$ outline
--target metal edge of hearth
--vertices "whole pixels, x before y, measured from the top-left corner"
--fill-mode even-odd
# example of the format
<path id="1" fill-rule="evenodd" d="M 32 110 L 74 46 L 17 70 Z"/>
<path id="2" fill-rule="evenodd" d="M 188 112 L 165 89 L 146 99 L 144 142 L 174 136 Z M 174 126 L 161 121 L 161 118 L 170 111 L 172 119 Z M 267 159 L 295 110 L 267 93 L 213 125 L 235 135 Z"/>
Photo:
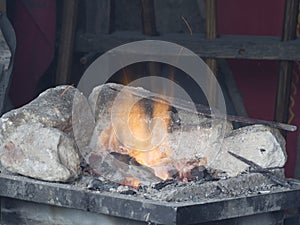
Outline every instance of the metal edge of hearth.
<path id="1" fill-rule="evenodd" d="M 217 200 L 206 200 L 202 202 L 163 202 L 143 199 L 131 196 L 105 192 L 100 193 L 87 190 L 69 184 L 53 183 L 35 180 L 26 177 L 2 174 L 0 174 L 0 196 L 61 207 L 77 209 L 100 214 L 104 214 L 117 217 L 121 217 L 133 220 L 163 224 L 189 224 L 202 223 L 210 221 L 215 221 L 270 212 L 281 211 L 286 209 L 300 207 L 300 202 L 296 200 L 300 198 L 300 188 L 298 187 L 290 190 L 259 194 L 259 195 L 235 198 L 229 198 Z"/>

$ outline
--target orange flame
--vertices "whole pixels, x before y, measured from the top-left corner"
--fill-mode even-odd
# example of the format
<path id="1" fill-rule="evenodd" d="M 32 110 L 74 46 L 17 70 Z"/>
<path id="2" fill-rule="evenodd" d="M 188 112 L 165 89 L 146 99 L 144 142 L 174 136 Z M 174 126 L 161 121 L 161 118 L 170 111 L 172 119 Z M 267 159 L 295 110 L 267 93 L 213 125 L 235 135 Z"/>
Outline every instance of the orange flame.
<path id="1" fill-rule="evenodd" d="M 121 184 L 121 185 L 126 186 L 132 187 L 137 189 L 139 186 L 141 182 L 140 181 L 135 179 L 131 177 L 125 177 L 125 179 Z"/>
<path id="2" fill-rule="evenodd" d="M 135 104 L 130 113 L 128 126 L 130 130 L 134 136 L 137 140 L 142 140 L 142 142 L 135 142 L 133 147 L 129 153 L 129 155 L 135 158 L 137 162 L 153 169 L 156 176 L 164 180 L 169 177 L 168 171 L 162 169 L 159 165 L 163 164 L 170 159 L 170 150 L 169 146 L 155 146 L 160 143 L 155 142 L 163 139 L 162 135 L 166 135 L 169 122 L 169 105 L 155 102 L 154 101 L 152 117 L 150 121 L 147 114 L 141 104 Z"/>
<path id="3" fill-rule="evenodd" d="M 171 153 L 167 138 L 168 126 L 170 122 L 169 104 L 153 101 L 152 112 L 146 112 L 145 106 L 140 101 L 135 103 L 129 111 L 127 110 L 129 105 L 134 102 L 133 96 L 129 93 L 126 97 L 126 101 L 118 105 L 118 109 L 117 109 L 120 120 L 114 122 L 114 129 L 111 127 L 103 131 L 100 135 L 100 141 L 105 148 L 112 151 L 130 155 L 130 156 L 135 158 L 136 161 L 142 165 L 152 168 L 156 176 L 164 180 L 169 178 L 169 174 L 166 165 L 171 160 Z"/>

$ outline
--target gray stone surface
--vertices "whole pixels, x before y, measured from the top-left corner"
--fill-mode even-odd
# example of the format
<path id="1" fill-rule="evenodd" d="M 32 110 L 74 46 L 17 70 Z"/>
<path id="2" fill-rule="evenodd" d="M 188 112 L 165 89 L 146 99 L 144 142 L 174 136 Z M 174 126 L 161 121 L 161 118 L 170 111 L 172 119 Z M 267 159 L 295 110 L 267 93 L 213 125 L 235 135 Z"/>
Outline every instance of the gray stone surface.
<path id="1" fill-rule="evenodd" d="M 246 174 L 243 174 L 233 178 L 223 179 L 216 181 L 200 182 L 196 184 L 192 182 L 182 185 L 178 185 L 175 189 L 172 185 L 167 186 L 164 188 L 156 192 L 152 190 L 147 193 L 147 197 L 158 200 L 161 200 L 171 202 L 176 202 L 193 201 L 195 202 L 203 200 L 216 199 L 222 200 L 222 199 L 238 197 L 246 197 L 255 194 L 267 193 L 271 193 L 276 190 L 287 190 L 287 188 L 282 187 L 274 185 L 274 182 L 267 178 L 263 174 L 255 173 L 250 173 Z M 282 169 L 273 170 L 273 173 L 282 178 L 284 177 L 284 172 Z"/>
<path id="2" fill-rule="evenodd" d="M 83 157 L 84 157 L 89 153 L 89 149 L 87 148 L 86 148 L 89 144 L 92 135 L 94 130 L 95 124 L 95 119 L 87 98 L 81 93 L 76 93 L 74 96 L 72 114 L 72 125 L 74 137 L 77 145 L 80 150 Z"/>
<path id="3" fill-rule="evenodd" d="M 3 167 L 8 171 L 44 180 L 53 181 L 66 181 L 71 180 L 77 177 L 79 173 L 79 152 L 77 151 L 73 137 L 72 122 L 72 117 L 73 95 L 80 93 L 76 88 L 69 86 L 57 86 L 57 87 L 49 89 L 40 94 L 36 99 L 20 108 L 5 113 L 0 119 L 0 160 Z"/>
<path id="4" fill-rule="evenodd" d="M 78 89 L 68 86 L 60 86 L 53 88 L 49 89 L 42 93 L 35 99 L 33 101 L 22 107 L 8 112 L 3 115 L 0 120 L 0 145 L 2 145 L 4 140 L 19 126 L 25 124 L 29 122 L 35 123 L 35 122 L 43 124 L 48 127 L 52 127 L 68 133 L 72 133 L 72 110 L 73 98 L 74 94 L 78 92 Z"/>
<path id="5" fill-rule="evenodd" d="M 285 140 L 279 131 L 275 129 L 262 125 L 251 125 L 253 126 L 248 126 L 234 130 L 229 136 L 224 139 L 221 152 L 215 159 L 210 166 L 214 168 L 222 170 L 226 172 L 230 176 L 235 176 L 248 169 L 249 166 L 229 154 L 228 155 L 228 150 L 256 163 L 264 168 L 280 167 L 284 166 L 287 159 L 287 156 L 285 148 Z"/>
<path id="6" fill-rule="evenodd" d="M 80 162 L 79 157 L 74 141 L 65 134 L 57 129 L 46 127 L 38 123 L 27 123 L 29 124 L 22 125 L 16 128 L 14 132 L 6 139 L 4 144 L 1 149 L 1 153 L 0 162 L 8 171 L 35 178 L 48 181 L 57 181 L 66 182 L 74 179 L 80 174 Z"/>

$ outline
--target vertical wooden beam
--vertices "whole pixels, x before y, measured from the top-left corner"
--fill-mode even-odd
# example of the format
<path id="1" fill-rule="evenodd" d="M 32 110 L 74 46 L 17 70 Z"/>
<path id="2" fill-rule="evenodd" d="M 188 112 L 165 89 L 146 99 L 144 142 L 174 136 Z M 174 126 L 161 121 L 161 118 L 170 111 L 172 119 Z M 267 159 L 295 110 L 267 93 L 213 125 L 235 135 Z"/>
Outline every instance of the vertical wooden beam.
<path id="1" fill-rule="evenodd" d="M 280 122 L 287 123 L 288 121 L 289 112 L 290 92 L 292 79 L 293 61 L 281 61 L 280 64 L 279 74 L 277 86 L 277 89 L 275 105 L 274 120 Z M 282 41 L 287 41 L 292 40 L 296 38 L 297 18 L 299 7 L 299 0 L 285 0 L 285 8 L 283 25 L 282 34 Z"/>
<path id="2" fill-rule="evenodd" d="M 156 27 L 156 20 L 155 13 L 154 0 L 141 0 L 141 10 L 142 22 L 143 34 L 144 34 L 148 36 L 154 36 L 158 35 L 158 33 Z M 156 76 L 160 75 L 161 69 L 160 65 L 155 62 L 150 62 L 146 63 L 146 68 L 149 75 L 156 75 Z"/>
<path id="3" fill-rule="evenodd" d="M 86 32 L 89 33 L 97 35 L 100 34 L 109 34 L 114 30 L 113 21 L 113 8 L 114 10 L 113 4 L 113 0 L 85 0 L 86 10 Z"/>
<path id="4" fill-rule="evenodd" d="M 0 0 L 0 12 L 2 13 L 6 13 L 7 5 L 6 4 L 6 0 Z"/>
<path id="5" fill-rule="evenodd" d="M 206 39 L 211 40 L 212 40 L 216 39 L 217 33 L 217 0 L 206 0 L 205 5 L 206 3 L 205 13 L 206 11 Z M 207 96 L 209 102 L 214 104 L 215 105 L 210 105 L 210 107 L 217 107 L 217 101 L 216 96 L 217 90 L 214 82 L 211 80 L 209 86 L 210 84 L 210 89 L 209 96 Z M 206 58 L 206 63 L 209 67 L 215 76 L 217 76 L 217 64 L 216 59 L 210 58 Z"/>
<path id="6" fill-rule="evenodd" d="M 152 0 L 141 0 L 141 12 L 142 20 L 143 34 L 150 36 L 154 36 L 159 34 L 158 33 L 156 27 L 155 14 L 154 1 Z"/>
<path id="7" fill-rule="evenodd" d="M 217 1 L 215 0 L 206 0 L 206 38 L 210 40 L 212 40 L 216 39 L 217 35 Z M 217 75 L 217 64 L 215 59 L 212 59 L 210 58 L 206 60 L 206 62 L 214 74 Z"/>
<path id="8" fill-rule="evenodd" d="M 64 0 L 63 2 L 62 23 L 60 39 L 59 48 L 58 61 L 56 77 L 56 85 L 66 84 L 70 82 L 71 71 L 72 65 L 73 55 L 75 32 L 76 28 L 77 14 L 78 0 Z"/>

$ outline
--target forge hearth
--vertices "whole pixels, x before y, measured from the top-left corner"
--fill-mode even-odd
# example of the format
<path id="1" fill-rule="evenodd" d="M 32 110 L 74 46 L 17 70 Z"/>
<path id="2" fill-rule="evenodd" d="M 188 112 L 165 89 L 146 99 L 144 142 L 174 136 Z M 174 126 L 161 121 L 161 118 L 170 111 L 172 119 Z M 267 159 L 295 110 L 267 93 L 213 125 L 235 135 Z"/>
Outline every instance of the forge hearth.
<path id="1" fill-rule="evenodd" d="M 293 189 L 278 188 L 274 186 L 266 191 L 259 191 L 250 193 L 246 193 L 232 197 L 223 197 L 218 194 L 207 198 L 187 200 L 180 202 L 169 202 L 161 200 L 156 200 L 148 199 L 142 196 L 103 191 L 90 191 L 77 184 L 63 184 L 40 181 L 24 177 L 7 175 L 2 174 L 0 177 L 1 212 L 2 224 L 97 224 L 190 224 L 205 224 L 210 221 L 210 224 L 257 224 L 258 220 L 260 224 L 283 224 L 284 212 L 285 209 L 296 208 L 300 207 L 300 187 L 295 185 Z M 192 195 L 196 196 L 196 193 L 191 192 L 185 195 Z"/>
<path id="2" fill-rule="evenodd" d="M 201 224 L 209 223 L 218 224 L 254 224 L 257 219 L 264 225 L 281 224 L 284 218 L 284 209 L 299 208 L 300 186 L 298 181 L 285 179 L 283 167 L 286 161 L 285 142 L 279 131 L 268 126 L 257 124 L 233 130 L 231 123 L 219 117 L 213 118 L 194 110 L 191 104 L 178 100 L 161 96 L 140 88 L 126 87 L 115 84 L 105 84 L 95 88 L 87 99 L 74 87 L 62 86 L 47 90 L 36 99 L 24 107 L 9 112 L 2 116 L 0 122 L 0 172 L 1 224 L 94 224 L 99 222 L 103 224 Z M 122 122 L 126 120 L 128 115 L 129 131 L 140 139 L 136 142 L 128 136 L 128 130 L 124 129 Z M 128 111 L 123 106 L 132 105 L 132 111 Z"/>

